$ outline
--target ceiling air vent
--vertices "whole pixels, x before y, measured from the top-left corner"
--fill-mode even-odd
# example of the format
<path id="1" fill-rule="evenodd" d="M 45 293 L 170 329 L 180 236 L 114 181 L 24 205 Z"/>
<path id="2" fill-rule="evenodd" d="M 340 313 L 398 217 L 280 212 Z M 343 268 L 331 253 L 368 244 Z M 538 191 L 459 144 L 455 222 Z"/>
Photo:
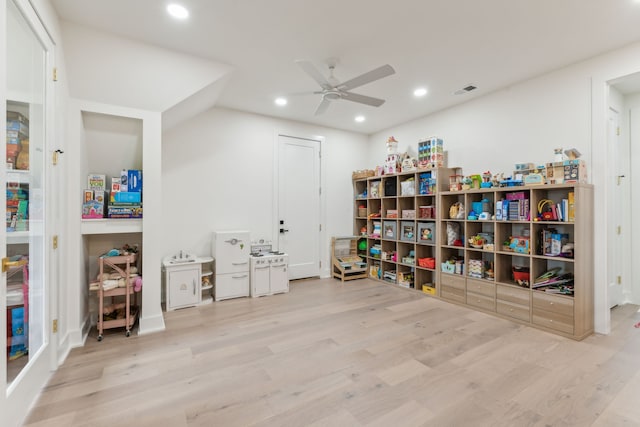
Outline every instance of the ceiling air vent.
<path id="1" fill-rule="evenodd" d="M 466 86 L 461 89 L 455 91 L 454 94 L 455 95 L 459 95 L 470 92 L 476 89 L 477 89 L 477 87 L 471 84 Z"/>

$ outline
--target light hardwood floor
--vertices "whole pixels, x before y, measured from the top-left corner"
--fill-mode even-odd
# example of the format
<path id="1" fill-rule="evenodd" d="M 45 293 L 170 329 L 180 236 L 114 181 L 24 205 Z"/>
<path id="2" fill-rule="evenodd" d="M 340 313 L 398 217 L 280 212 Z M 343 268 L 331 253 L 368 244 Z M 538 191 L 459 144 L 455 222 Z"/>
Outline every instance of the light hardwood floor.
<path id="1" fill-rule="evenodd" d="M 542 426 L 640 426 L 640 330 L 632 326 L 640 320 L 637 306 L 625 305 L 612 311 L 613 332 L 607 336 L 595 335 L 577 342 L 368 279 L 343 284 L 333 279 L 293 282 L 290 294 L 251 299 L 244 298 L 166 313 L 166 332 L 126 338 L 119 328 L 108 332 L 99 344 L 92 333 L 84 348 L 74 349 L 53 377 L 29 415 L 26 426 L 138 426 Z"/>

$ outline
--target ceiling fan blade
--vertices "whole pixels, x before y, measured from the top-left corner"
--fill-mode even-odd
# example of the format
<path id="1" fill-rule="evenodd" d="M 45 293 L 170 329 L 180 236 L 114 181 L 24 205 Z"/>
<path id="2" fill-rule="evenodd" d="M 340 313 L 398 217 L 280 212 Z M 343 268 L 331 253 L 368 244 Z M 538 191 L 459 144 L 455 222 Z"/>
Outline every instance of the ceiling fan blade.
<path id="1" fill-rule="evenodd" d="M 296 60 L 295 62 L 311 77 L 324 89 L 331 89 L 332 87 L 330 83 L 327 80 L 317 69 L 311 62 L 303 60 Z"/>
<path id="2" fill-rule="evenodd" d="M 330 103 L 330 101 L 326 99 L 323 98 L 322 102 L 321 102 L 316 110 L 315 115 L 320 115 L 324 113 L 327 109 Z"/>
<path id="3" fill-rule="evenodd" d="M 350 92 L 342 92 L 341 99 L 360 103 L 372 106 L 378 107 L 384 104 L 385 100 L 358 94 Z"/>
<path id="4" fill-rule="evenodd" d="M 395 74 L 395 70 L 390 65 L 386 64 L 373 70 L 363 74 L 339 85 L 337 87 L 342 90 L 348 90 L 353 89 L 371 82 L 391 75 Z"/>

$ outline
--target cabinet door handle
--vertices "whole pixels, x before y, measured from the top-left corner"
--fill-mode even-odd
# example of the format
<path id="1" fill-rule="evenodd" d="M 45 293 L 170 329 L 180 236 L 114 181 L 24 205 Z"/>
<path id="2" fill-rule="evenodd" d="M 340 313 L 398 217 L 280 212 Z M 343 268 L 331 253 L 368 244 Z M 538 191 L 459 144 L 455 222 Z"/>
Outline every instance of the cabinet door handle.
<path id="1" fill-rule="evenodd" d="M 255 267 L 256 270 L 261 269 L 267 269 L 269 268 L 268 264 L 267 266 L 261 267 Z"/>
<path id="2" fill-rule="evenodd" d="M 196 295 L 196 283 L 194 278 L 193 283 L 193 295 Z"/>
<path id="3" fill-rule="evenodd" d="M 248 264 L 248 262 L 242 262 L 240 263 L 233 263 L 231 264 L 235 266 Z"/>
<path id="4" fill-rule="evenodd" d="M 238 276 L 232 276 L 233 279 L 239 279 L 247 277 L 249 275 L 244 274 L 246 275 Z"/>

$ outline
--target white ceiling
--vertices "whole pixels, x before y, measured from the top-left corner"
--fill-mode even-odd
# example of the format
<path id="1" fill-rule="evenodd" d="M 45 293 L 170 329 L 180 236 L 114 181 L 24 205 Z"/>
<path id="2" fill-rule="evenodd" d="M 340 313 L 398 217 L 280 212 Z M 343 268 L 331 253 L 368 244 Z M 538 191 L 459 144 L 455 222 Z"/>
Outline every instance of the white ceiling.
<path id="1" fill-rule="evenodd" d="M 369 134 L 440 110 L 541 74 L 640 40 L 640 0 L 257 0 L 174 0 L 190 9 L 189 19 L 178 23 L 165 13 L 166 0 L 51 0 L 62 19 L 136 40 L 229 64 L 235 68 L 217 102 L 219 106 Z M 325 114 L 314 116 L 321 95 L 293 95 L 285 108 L 275 106 L 273 100 L 278 96 L 318 90 L 318 85 L 293 62 L 298 59 L 310 60 L 325 73 L 324 64 L 328 58 L 337 58 L 336 78 L 344 81 L 387 63 L 395 68 L 397 74 L 353 90 L 361 94 L 386 99 L 386 103 L 377 108 L 342 100 L 333 102 Z M 413 98 L 412 91 L 419 86 L 427 87 L 430 93 L 422 99 Z M 463 95 L 451 93 L 469 84 L 477 85 L 477 91 Z M 355 123 L 354 117 L 361 114 L 367 117 L 364 123 Z"/>

